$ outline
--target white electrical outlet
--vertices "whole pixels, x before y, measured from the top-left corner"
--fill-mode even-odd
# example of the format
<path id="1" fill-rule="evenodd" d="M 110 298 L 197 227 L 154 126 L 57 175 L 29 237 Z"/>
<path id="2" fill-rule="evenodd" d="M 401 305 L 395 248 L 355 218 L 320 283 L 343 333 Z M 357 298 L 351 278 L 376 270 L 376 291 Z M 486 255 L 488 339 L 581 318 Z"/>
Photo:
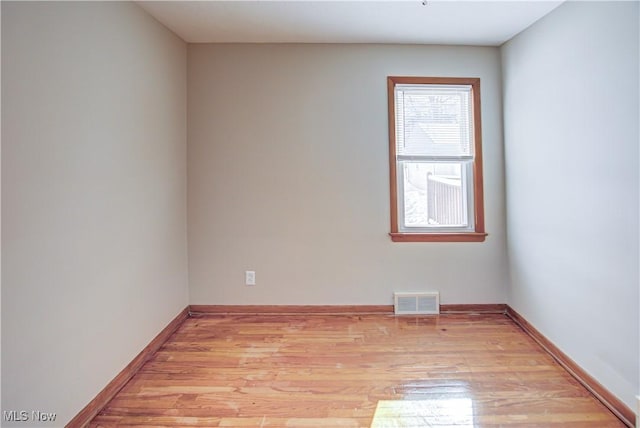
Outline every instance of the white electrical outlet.
<path id="1" fill-rule="evenodd" d="M 245 271 L 245 285 L 256 285 L 256 275 L 255 271 Z"/>

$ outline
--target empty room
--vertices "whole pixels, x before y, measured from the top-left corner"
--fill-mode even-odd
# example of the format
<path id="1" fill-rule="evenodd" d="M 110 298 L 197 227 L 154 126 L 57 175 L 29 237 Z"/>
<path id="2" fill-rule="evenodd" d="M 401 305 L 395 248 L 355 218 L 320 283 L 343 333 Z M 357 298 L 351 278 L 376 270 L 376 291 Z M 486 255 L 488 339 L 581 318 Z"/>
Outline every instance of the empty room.
<path id="1" fill-rule="evenodd" d="M 2 426 L 73 427 L 148 426 L 263 427 L 633 427 L 638 425 L 640 386 L 640 107 L 640 4 L 636 1 L 399 1 L 88 1 L 1 1 L 1 390 Z"/>

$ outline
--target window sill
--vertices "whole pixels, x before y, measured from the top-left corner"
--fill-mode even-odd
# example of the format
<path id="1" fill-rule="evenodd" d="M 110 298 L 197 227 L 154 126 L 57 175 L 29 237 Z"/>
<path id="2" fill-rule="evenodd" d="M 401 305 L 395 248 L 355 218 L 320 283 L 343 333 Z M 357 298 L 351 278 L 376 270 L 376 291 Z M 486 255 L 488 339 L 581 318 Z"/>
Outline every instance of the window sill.
<path id="1" fill-rule="evenodd" d="M 393 242 L 484 242 L 487 235 L 487 233 L 481 232 L 457 233 L 403 233 L 393 232 L 389 234 Z"/>

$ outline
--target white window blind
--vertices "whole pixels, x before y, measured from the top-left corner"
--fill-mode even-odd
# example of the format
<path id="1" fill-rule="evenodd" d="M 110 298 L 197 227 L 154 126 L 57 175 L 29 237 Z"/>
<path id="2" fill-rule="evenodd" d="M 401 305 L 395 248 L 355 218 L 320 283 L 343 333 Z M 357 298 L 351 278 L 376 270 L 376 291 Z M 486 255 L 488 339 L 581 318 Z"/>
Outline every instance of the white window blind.
<path id="1" fill-rule="evenodd" d="M 470 85 L 435 85 L 423 84 L 419 85 L 403 84 L 397 84 L 395 88 L 396 154 L 398 160 L 468 160 L 473 159 L 473 144 L 472 140 L 473 130 L 472 110 L 470 106 L 472 89 Z"/>

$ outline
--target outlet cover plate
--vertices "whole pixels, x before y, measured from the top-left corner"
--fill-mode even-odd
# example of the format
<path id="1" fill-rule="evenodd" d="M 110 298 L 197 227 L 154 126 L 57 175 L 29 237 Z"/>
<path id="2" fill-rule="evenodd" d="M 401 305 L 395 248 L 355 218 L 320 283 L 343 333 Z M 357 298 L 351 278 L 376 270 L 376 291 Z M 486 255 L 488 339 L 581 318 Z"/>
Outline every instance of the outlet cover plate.
<path id="1" fill-rule="evenodd" d="M 245 271 L 245 285 L 251 286 L 256 285 L 256 276 L 255 271 Z"/>

